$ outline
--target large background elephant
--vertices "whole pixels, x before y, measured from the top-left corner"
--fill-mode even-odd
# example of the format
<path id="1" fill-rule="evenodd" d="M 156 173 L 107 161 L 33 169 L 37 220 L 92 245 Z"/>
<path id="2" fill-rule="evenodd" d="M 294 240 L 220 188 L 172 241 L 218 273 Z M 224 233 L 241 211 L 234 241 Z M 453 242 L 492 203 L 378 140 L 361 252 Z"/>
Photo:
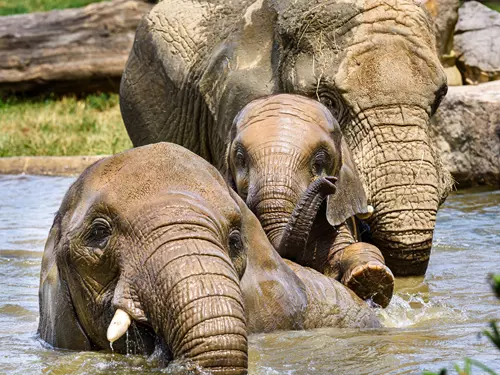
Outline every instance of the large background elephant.
<path id="1" fill-rule="evenodd" d="M 381 249 L 389 266 L 398 275 L 423 274 L 428 264 L 437 209 L 451 187 L 449 173 L 443 170 L 429 134 L 429 120 L 447 91 L 446 78 L 436 53 L 431 24 L 423 8 L 409 0 L 354 0 L 348 1 L 270 0 L 218 2 L 166 0 L 159 3 L 142 21 L 122 80 L 121 93 L 121 109 L 129 134 L 135 146 L 165 140 L 181 144 L 223 169 L 228 132 L 235 116 L 244 105 L 259 97 L 280 92 L 296 93 L 317 99 L 326 105 L 338 120 L 351 150 L 368 198 L 375 211 L 369 222 L 372 241 Z"/>
<path id="2" fill-rule="evenodd" d="M 87 169 L 68 191 L 57 214 L 46 244 L 41 270 L 39 332 L 42 339 L 57 347 L 79 350 L 108 349 L 111 340 L 115 351 L 152 353 L 155 348 L 162 352 L 164 361 L 180 358 L 190 359 L 216 373 L 225 374 L 245 374 L 247 367 L 247 332 L 324 327 L 378 327 L 379 323 L 372 310 L 353 293 L 339 283 L 315 271 L 282 260 L 268 240 L 257 219 L 238 196 L 227 185 L 217 170 L 206 161 L 178 145 L 160 143 L 131 150 L 100 161 Z M 126 341 L 124 335 L 131 323 L 133 327 Z"/>

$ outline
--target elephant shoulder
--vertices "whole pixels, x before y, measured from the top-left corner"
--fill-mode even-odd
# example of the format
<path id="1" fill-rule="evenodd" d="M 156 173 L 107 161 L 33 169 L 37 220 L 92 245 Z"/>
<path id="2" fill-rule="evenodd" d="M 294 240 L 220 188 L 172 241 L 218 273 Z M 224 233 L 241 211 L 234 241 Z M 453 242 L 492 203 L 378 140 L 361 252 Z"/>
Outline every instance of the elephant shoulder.
<path id="1" fill-rule="evenodd" d="M 163 62 L 163 71 L 180 87 L 185 81 L 185 76 L 194 69 L 202 69 L 203 62 L 210 53 L 214 46 L 226 36 L 234 25 L 232 18 L 238 17 L 246 2 L 235 2 L 236 4 L 213 3 L 206 1 L 194 1 L 164 0 L 156 5 L 143 19 L 138 29 L 134 49 L 138 49 L 150 54 L 150 58 Z"/>

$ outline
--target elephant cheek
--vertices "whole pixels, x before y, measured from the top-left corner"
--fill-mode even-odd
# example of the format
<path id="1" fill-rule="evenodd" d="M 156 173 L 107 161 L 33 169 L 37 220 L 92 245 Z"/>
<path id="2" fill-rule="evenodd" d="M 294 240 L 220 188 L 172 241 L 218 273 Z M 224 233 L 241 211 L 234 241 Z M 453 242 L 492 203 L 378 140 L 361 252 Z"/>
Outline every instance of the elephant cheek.
<path id="1" fill-rule="evenodd" d="M 217 374 L 247 374 L 247 338 L 245 316 L 238 276 L 228 256 L 220 250 L 207 242 L 192 240 L 191 243 L 183 244 L 179 253 L 171 257 L 166 257 L 164 251 L 159 250 L 146 262 L 153 267 L 150 288 L 142 291 L 140 300 L 156 333 L 162 336 L 174 358 L 183 358 L 191 360 Z"/>

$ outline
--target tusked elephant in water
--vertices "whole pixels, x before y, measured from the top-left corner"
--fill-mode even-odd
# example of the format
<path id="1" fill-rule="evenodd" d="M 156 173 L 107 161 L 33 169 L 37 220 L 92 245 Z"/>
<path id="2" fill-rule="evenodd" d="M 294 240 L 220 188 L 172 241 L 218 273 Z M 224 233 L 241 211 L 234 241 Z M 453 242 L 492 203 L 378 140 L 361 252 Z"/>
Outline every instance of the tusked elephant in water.
<path id="1" fill-rule="evenodd" d="M 272 244 L 281 256 L 340 280 L 363 299 L 371 299 L 384 308 L 390 303 L 394 287 L 394 277 L 384 263 L 384 259 L 379 249 L 370 244 L 358 242 L 357 225 L 353 220 L 355 215 L 369 216 L 369 209 L 364 191 L 349 149 L 342 135 L 339 125 L 327 108 L 319 102 L 297 95 L 279 94 L 251 101 L 236 117 L 231 130 L 227 156 L 228 174 L 227 179 L 258 218 Z"/>
<path id="2" fill-rule="evenodd" d="M 370 205 L 375 209 L 368 222 L 372 241 L 382 252 L 389 267 L 396 275 L 420 275 L 425 273 L 429 259 L 437 210 L 446 197 L 451 185 L 451 176 L 443 169 L 429 134 L 430 119 L 447 90 L 446 76 L 437 56 L 431 22 L 422 7 L 412 0 L 243 0 L 226 2 L 163 0 L 141 21 L 122 80 L 120 105 L 127 130 L 135 146 L 162 141 L 178 143 L 200 155 L 223 171 L 228 135 L 234 117 L 247 104 L 256 98 L 279 93 L 294 93 L 316 99 L 326 105 L 338 121 L 350 148 Z"/>
<path id="3" fill-rule="evenodd" d="M 380 325 L 372 309 L 342 284 L 313 270 L 282 259 L 270 244 L 258 220 L 234 191 L 230 189 L 218 171 L 205 160 L 178 145 L 160 143 L 133 149 L 97 162 L 86 170 L 69 189 L 54 220 L 43 255 L 40 286 L 40 320 L 38 330 L 42 339 L 56 347 L 78 350 L 108 349 L 111 341 L 116 352 L 130 351 L 149 354 L 155 351 L 162 354 L 163 362 L 181 358 L 190 360 L 217 374 L 247 374 L 247 333 L 322 327 L 376 327 Z M 128 330 L 127 343 L 123 334 Z"/>

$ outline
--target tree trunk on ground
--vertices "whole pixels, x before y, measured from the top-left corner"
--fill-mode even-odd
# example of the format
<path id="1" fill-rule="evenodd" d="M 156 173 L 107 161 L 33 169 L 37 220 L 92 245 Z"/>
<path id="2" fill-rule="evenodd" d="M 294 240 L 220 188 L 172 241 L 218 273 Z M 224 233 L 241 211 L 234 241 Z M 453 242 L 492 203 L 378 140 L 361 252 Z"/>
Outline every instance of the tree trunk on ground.
<path id="1" fill-rule="evenodd" d="M 35 94 L 51 92 L 62 93 L 70 92 L 79 93 L 97 91 L 118 91 L 120 79 L 132 45 L 136 28 L 142 16 L 150 10 L 153 5 L 141 0 L 114 0 L 108 2 L 96 3 L 83 8 L 59 10 L 49 12 L 0 17 L 0 96 L 12 94 Z"/>

